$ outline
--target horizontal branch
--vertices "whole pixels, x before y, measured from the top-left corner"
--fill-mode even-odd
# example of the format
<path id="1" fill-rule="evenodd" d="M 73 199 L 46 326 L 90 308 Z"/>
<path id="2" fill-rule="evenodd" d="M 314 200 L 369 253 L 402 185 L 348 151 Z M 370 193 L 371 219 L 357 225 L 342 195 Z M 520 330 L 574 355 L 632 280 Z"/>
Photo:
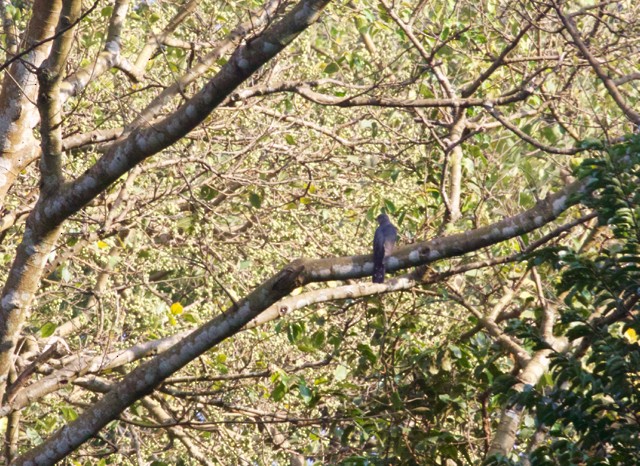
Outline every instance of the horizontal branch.
<path id="1" fill-rule="evenodd" d="M 168 337 L 140 343 L 126 349 L 107 354 L 73 355 L 62 359 L 60 368 L 56 369 L 50 374 L 19 390 L 4 404 L 0 408 L 0 418 L 29 405 L 35 400 L 66 386 L 80 376 L 84 376 L 114 369 L 148 356 L 157 354 L 166 350 L 188 335 L 188 331 L 175 334 Z"/>
<path id="2" fill-rule="evenodd" d="M 458 256 L 523 234 L 539 228 L 556 219 L 558 215 L 577 202 L 577 196 L 588 188 L 588 181 L 581 180 L 572 183 L 561 190 L 538 202 L 533 208 L 514 216 L 506 218 L 491 225 L 449 236 L 437 238 L 433 240 L 397 248 L 389 258 L 385 268 L 390 272 L 430 263 L 440 259 Z M 353 279 L 371 275 L 373 268 L 372 255 L 355 256 L 314 260 L 312 268 L 305 264 L 309 282 Z"/>
<path id="3" fill-rule="evenodd" d="M 365 106 L 405 108 L 438 108 L 445 107 L 458 108 L 502 106 L 526 100 L 532 93 L 528 90 L 520 90 L 501 96 L 493 98 L 450 98 L 410 99 L 383 97 L 376 97 L 360 95 L 345 97 L 338 97 L 314 91 L 310 87 L 316 83 L 287 82 L 272 85 L 258 86 L 248 89 L 244 89 L 235 93 L 231 97 L 231 101 L 236 101 L 283 92 L 293 92 L 314 103 L 327 106 L 335 106 L 343 108 Z"/>
<path id="4" fill-rule="evenodd" d="M 105 396 L 86 410 L 78 419 L 62 428 L 46 441 L 16 461 L 16 465 L 34 461 L 50 464 L 63 458 L 111 421 L 115 419 L 129 406 L 152 391 L 168 377 L 202 354 L 238 332 L 248 323 L 272 305 L 291 293 L 295 289 L 313 282 L 369 277 L 373 269 L 372 255 L 364 255 L 313 260 L 296 260 L 254 289 L 251 293 L 224 312 L 202 326 L 168 350 L 132 371 Z M 394 271 L 430 263 L 440 259 L 457 256 L 521 235 L 539 228 L 552 221 L 578 201 L 577 194 L 588 187 L 588 181 L 577 181 L 539 202 L 533 208 L 485 227 L 400 248 L 387 260 L 387 270 Z M 367 285 L 362 288 L 377 287 L 378 292 L 387 292 L 396 287 L 402 290 L 403 280 L 392 280 L 385 284 Z"/>

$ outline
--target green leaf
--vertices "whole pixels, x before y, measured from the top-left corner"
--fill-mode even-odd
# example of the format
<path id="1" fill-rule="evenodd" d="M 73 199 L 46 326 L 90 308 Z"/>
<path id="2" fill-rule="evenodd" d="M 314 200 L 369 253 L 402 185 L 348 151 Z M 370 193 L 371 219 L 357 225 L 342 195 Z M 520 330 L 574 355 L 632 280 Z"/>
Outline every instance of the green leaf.
<path id="1" fill-rule="evenodd" d="M 279 381 L 274 388 L 271 393 L 271 398 L 275 401 L 281 401 L 286 393 L 287 392 L 287 388 L 283 383 Z"/>
<path id="2" fill-rule="evenodd" d="M 218 195 L 218 191 L 212 187 L 208 185 L 203 185 L 200 189 L 200 195 L 203 199 L 208 201 L 213 199 Z"/>
<path id="3" fill-rule="evenodd" d="M 287 336 L 290 342 L 294 343 L 298 342 L 303 335 L 305 329 L 302 323 L 293 322 L 287 326 Z"/>
<path id="4" fill-rule="evenodd" d="M 324 344 L 326 340 L 326 334 L 324 331 L 320 330 L 316 332 L 312 336 L 311 340 L 313 345 L 316 349 L 321 348 Z"/>
<path id="5" fill-rule="evenodd" d="M 368 360 L 371 364 L 375 364 L 376 363 L 378 358 L 377 357 L 370 346 L 369 345 L 364 343 L 361 343 L 357 345 L 358 352 L 359 351 L 364 358 Z"/>
<path id="6" fill-rule="evenodd" d="M 394 214 L 396 211 L 397 210 L 395 205 L 392 201 L 388 199 L 384 199 L 384 206 L 387 212 L 391 214 Z"/>
<path id="7" fill-rule="evenodd" d="M 26 427 L 26 436 L 33 445 L 39 445 L 43 442 L 42 438 L 38 432 L 34 429 L 30 427 Z"/>
<path id="8" fill-rule="evenodd" d="M 249 200 L 251 204 L 254 208 L 258 209 L 261 207 L 262 203 L 262 199 L 257 193 L 253 192 L 249 194 Z"/>
<path id="9" fill-rule="evenodd" d="M 313 399 L 312 392 L 309 388 L 304 382 L 305 381 L 301 381 L 298 386 L 299 391 L 300 395 L 305 403 L 305 404 L 309 405 L 312 401 Z"/>
<path id="10" fill-rule="evenodd" d="M 577 325 L 568 330 L 566 334 L 569 340 L 574 340 L 578 338 L 584 337 L 593 333 L 593 331 L 591 327 L 585 324 L 580 324 L 582 325 Z"/>
<path id="11" fill-rule="evenodd" d="M 74 408 L 70 407 L 62 407 L 61 409 L 64 419 L 69 422 L 74 420 L 77 419 L 78 415 Z"/>
<path id="12" fill-rule="evenodd" d="M 583 149 L 596 150 L 601 150 L 604 148 L 603 144 L 601 140 L 596 138 L 586 138 L 580 142 L 579 147 Z"/>
<path id="13" fill-rule="evenodd" d="M 183 320 L 186 322 L 194 324 L 200 323 L 196 316 L 192 313 L 188 312 L 190 313 L 184 313 L 182 316 Z"/>
<path id="14" fill-rule="evenodd" d="M 325 67 L 323 71 L 326 74 L 331 74 L 335 73 L 340 70 L 340 68 L 338 64 L 334 62 L 332 62 Z"/>
<path id="15" fill-rule="evenodd" d="M 334 369 L 334 373 L 333 373 L 335 381 L 339 382 L 344 381 L 347 377 L 349 371 L 348 370 L 344 365 L 340 364 Z"/>
<path id="16" fill-rule="evenodd" d="M 398 392 L 394 391 L 391 396 L 391 401 L 392 405 L 396 410 L 400 410 L 404 408 L 404 403 Z"/>
<path id="17" fill-rule="evenodd" d="M 458 359 L 462 357 L 462 353 L 459 347 L 455 345 L 451 344 L 450 343 L 449 348 L 450 352 Z"/>
<path id="18" fill-rule="evenodd" d="M 46 338 L 52 335 L 55 331 L 57 327 L 57 325 L 51 322 L 47 322 L 41 327 L 40 332 L 42 338 Z"/>

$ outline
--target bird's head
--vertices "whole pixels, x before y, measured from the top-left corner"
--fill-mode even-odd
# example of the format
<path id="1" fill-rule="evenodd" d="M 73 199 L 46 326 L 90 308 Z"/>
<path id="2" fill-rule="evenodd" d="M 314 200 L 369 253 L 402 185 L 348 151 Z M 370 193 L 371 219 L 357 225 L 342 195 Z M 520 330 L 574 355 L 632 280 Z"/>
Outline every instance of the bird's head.
<path id="1" fill-rule="evenodd" d="M 390 221 L 388 215 L 383 213 L 383 214 L 378 215 L 376 219 L 377 221 L 380 225 L 384 223 L 386 223 Z"/>

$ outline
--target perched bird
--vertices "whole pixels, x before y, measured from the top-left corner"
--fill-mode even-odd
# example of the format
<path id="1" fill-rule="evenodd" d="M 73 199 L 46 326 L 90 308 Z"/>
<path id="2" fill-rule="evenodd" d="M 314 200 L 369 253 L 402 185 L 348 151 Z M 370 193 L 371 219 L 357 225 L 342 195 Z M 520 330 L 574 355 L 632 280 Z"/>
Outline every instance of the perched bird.
<path id="1" fill-rule="evenodd" d="M 385 265 L 384 263 L 385 257 L 389 256 L 393 250 L 397 239 L 397 229 L 390 221 L 389 217 L 385 214 L 380 214 L 377 219 L 379 225 L 375 232 L 373 244 L 373 257 L 374 265 L 372 278 L 374 283 L 384 283 Z"/>

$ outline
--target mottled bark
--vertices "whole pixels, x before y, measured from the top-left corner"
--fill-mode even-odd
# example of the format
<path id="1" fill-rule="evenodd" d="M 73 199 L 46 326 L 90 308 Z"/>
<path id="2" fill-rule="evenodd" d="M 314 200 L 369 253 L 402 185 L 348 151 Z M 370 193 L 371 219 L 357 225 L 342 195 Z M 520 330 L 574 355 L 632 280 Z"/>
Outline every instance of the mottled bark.
<path id="1" fill-rule="evenodd" d="M 0 417 L 22 409 L 37 400 L 67 385 L 82 376 L 88 376 L 122 367 L 127 364 L 164 351 L 170 348 L 188 335 L 190 332 L 181 332 L 162 339 L 153 340 L 135 345 L 127 349 L 106 354 L 90 355 L 70 355 L 64 358 L 60 362 L 63 366 L 14 393 L 0 409 Z"/>
<path id="2" fill-rule="evenodd" d="M 522 416 L 524 412 L 524 407 L 520 405 L 504 407 L 499 424 L 489 450 L 489 455 L 499 454 L 506 455 L 511 451 L 514 445 L 517 431 L 520 428 Z M 520 382 L 513 387 L 513 389 L 520 392 L 535 385 L 548 369 L 549 363 L 548 357 L 552 350 L 541 350 L 536 352 L 524 368 L 518 375 Z"/>
<path id="3" fill-rule="evenodd" d="M 11 367 L 14 349 L 22 327 L 29 316 L 32 299 L 40 284 L 41 275 L 47 256 L 55 244 L 59 234 L 59 228 L 53 228 L 43 233 L 35 224 L 35 215 L 30 215 L 25 228 L 23 239 L 16 252 L 15 257 L 0 300 L 0 401 L 4 398 L 7 379 L 7 374 Z"/>
<path id="4" fill-rule="evenodd" d="M 47 56 L 52 45 L 50 41 L 34 48 L 34 45 L 52 36 L 55 28 L 62 5 L 62 0 L 35 0 L 33 7 L 34 16 L 30 19 L 27 35 L 22 47 L 26 49 L 33 48 L 20 60 L 14 61 L 5 73 L 0 94 L 0 208 L 4 205 L 5 196 L 20 172 L 34 157 L 39 147 L 31 132 L 38 122 L 38 113 L 35 105 L 38 89 L 38 85 L 34 67 L 39 67 Z"/>
<path id="5" fill-rule="evenodd" d="M 98 56 L 93 63 L 80 69 L 65 79 L 60 88 L 60 97 L 63 102 L 70 97 L 77 95 L 91 82 L 97 77 L 116 65 L 120 62 L 121 34 L 129 4 L 129 0 L 117 0 L 114 5 L 113 12 L 111 16 L 104 49 Z"/>
<path id="6" fill-rule="evenodd" d="M 59 88 L 64 67 L 73 37 L 73 26 L 80 14 L 81 0 L 66 0 L 59 12 L 60 17 L 57 28 L 58 34 L 51 47 L 51 54 L 42 64 L 37 73 L 40 86 L 37 99 L 41 122 L 42 156 L 40 165 L 41 175 L 41 194 L 35 209 L 29 216 L 22 242 L 17 250 L 16 255 L 3 291 L 0 303 L 0 400 L 4 400 L 6 385 L 6 377 L 11 367 L 14 349 L 22 327 L 29 314 L 31 301 L 40 284 L 40 279 L 47 256 L 54 246 L 59 234 L 59 225 L 44 221 L 37 208 L 50 196 L 56 195 L 62 181 L 61 159 L 62 153 L 61 121 L 62 115 Z"/>
<path id="7" fill-rule="evenodd" d="M 447 144 L 445 156 L 448 158 L 449 178 L 449 188 L 447 194 L 448 201 L 447 206 L 447 220 L 451 222 L 456 222 L 461 216 L 462 169 L 463 153 L 461 140 L 462 142 L 463 133 L 466 127 L 466 118 L 463 111 L 456 118 L 456 119 L 447 139 L 444 140 Z"/>
<path id="8" fill-rule="evenodd" d="M 4 437 L 4 444 L 3 451 L 6 461 L 9 462 L 17 455 L 20 430 L 20 425 L 21 411 L 14 411 L 7 416 L 7 420 L 6 429 Z M 15 368 L 12 368 L 10 375 L 10 380 L 12 383 L 16 380 L 17 376 Z"/>
<path id="9" fill-rule="evenodd" d="M 41 151 L 40 169 L 41 181 L 41 198 L 55 194 L 62 183 L 62 103 L 60 97 L 60 85 L 73 38 L 73 31 L 72 26 L 80 17 L 81 0 L 64 0 L 56 33 L 59 34 L 53 42 L 51 54 L 39 69 L 37 73 L 39 88 L 37 104 L 40 115 Z"/>

